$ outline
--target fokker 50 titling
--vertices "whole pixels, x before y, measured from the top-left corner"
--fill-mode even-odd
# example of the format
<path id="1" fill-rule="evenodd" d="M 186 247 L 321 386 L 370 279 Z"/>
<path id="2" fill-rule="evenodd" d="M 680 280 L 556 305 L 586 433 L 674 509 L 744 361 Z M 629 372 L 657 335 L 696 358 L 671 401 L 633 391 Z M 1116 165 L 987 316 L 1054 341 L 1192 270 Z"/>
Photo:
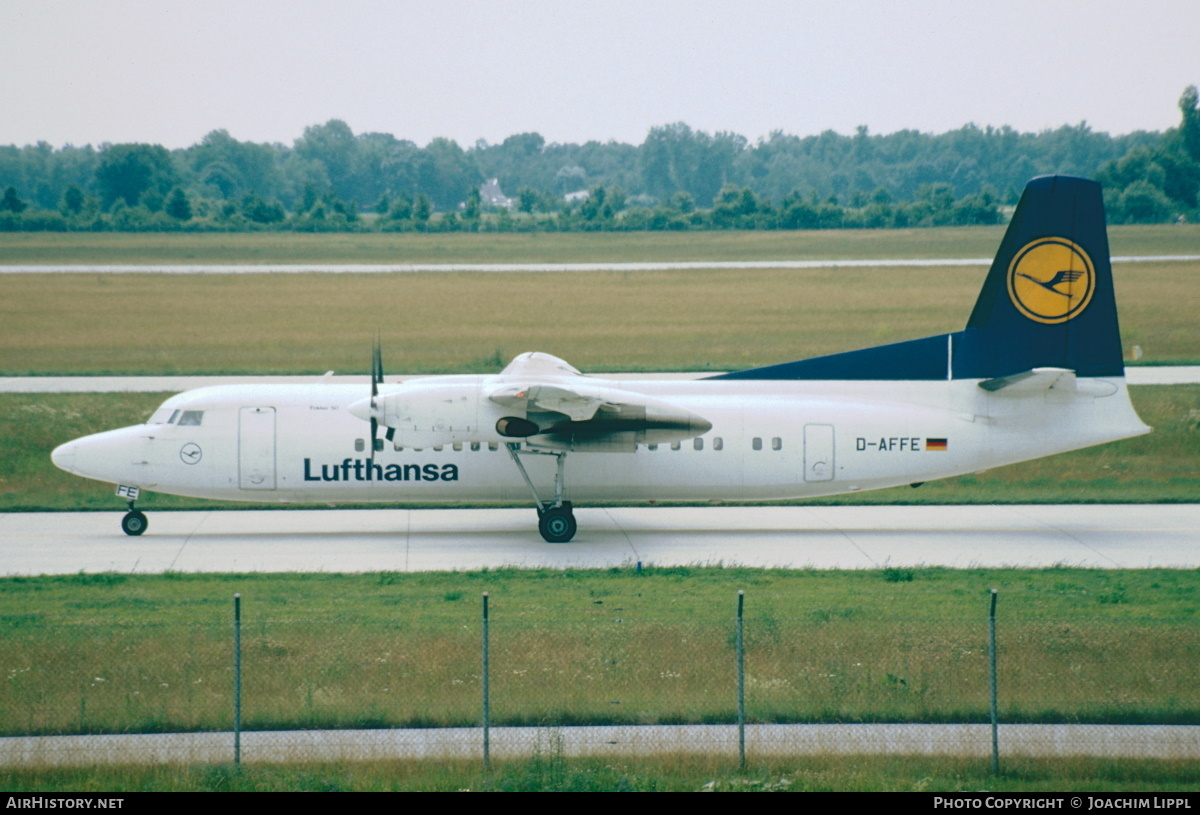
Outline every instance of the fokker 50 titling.
<path id="1" fill-rule="evenodd" d="M 566 542 L 577 532 L 571 502 L 622 500 L 764 500 L 828 495 L 924 482 L 1148 433 L 1131 406 L 1126 387 L 1100 187 L 1087 179 L 1047 176 L 1028 183 L 964 331 L 688 381 L 622 381 L 586 376 L 555 356 L 525 353 L 493 376 L 438 376 L 385 385 L 377 347 L 370 387 L 333 384 L 214 386 L 169 398 L 147 423 L 80 438 L 52 451 L 56 466 L 82 476 L 114 483 L 130 504 L 121 526 L 131 536 L 144 532 L 147 518 L 133 506 L 140 489 L 202 498 L 267 502 L 487 502 L 534 498 L 543 538 Z"/>

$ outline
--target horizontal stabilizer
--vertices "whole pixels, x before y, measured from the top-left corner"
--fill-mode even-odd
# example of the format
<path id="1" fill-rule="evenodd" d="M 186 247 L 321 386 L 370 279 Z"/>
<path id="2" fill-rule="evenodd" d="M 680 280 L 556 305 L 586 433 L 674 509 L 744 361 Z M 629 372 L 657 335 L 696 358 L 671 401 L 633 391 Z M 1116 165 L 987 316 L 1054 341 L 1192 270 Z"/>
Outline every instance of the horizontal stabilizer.
<path id="1" fill-rule="evenodd" d="M 1047 367 L 1034 369 L 1012 375 L 984 380 L 979 383 L 979 387 L 990 392 L 1002 392 L 1002 395 L 1010 395 L 1017 396 L 1056 388 L 1062 390 L 1075 390 L 1075 372 L 1066 369 Z"/>

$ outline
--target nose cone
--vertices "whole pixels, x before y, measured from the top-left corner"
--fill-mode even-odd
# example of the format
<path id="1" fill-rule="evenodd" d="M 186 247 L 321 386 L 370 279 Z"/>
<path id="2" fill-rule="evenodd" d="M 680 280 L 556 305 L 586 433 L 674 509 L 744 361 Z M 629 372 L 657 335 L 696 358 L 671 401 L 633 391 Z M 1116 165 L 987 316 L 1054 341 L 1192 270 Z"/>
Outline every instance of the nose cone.
<path id="1" fill-rule="evenodd" d="M 149 437 L 144 426 L 133 426 L 82 437 L 59 446 L 51 452 L 51 459 L 57 467 L 72 474 L 97 480 L 134 485 L 148 486 L 147 477 L 149 470 Z"/>
<path id="2" fill-rule="evenodd" d="M 51 454 L 52 462 L 59 468 L 67 472 L 75 473 L 76 442 L 72 441 L 61 445 L 54 449 Z"/>

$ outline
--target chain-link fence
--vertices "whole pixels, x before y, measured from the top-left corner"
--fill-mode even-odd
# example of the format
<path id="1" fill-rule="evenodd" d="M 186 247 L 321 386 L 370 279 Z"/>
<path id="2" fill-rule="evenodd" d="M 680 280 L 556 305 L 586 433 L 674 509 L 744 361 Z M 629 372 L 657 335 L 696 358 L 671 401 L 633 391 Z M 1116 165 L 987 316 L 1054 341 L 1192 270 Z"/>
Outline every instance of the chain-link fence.
<path id="1" fill-rule="evenodd" d="M 427 622 L 417 613 L 389 622 L 338 617 L 307 620 L 246 604 L 236 625 L 232 605 L 219 623 L 110 625 L 98 614 L 69 627 L 17 621 L 4 631 L 0 721 L 0 764 L 24 765 L 126 761 L 289 761 L 396 757 L 505 758 L 551 751 L 572 754 L 707 753 L 738 757 L 809 752 L 993 754 L 994 734 L 1000 755 L 1093 755 L 1200 758 L 1200 641 L 1194 619 L 997 618 L 993 664 L 986 597 L 973 618 L 931 618 L 818 609 L 788 615 L 755 613 L 753 592 L 740 619 L 740 597 L 731 598 L 722 623 L 646 613 L 632 614 L 597 599 L 586 612 L 515 613 L 464 598 L 451 621 Z M 998 731 L 991 725 L 994 669 Z"/>

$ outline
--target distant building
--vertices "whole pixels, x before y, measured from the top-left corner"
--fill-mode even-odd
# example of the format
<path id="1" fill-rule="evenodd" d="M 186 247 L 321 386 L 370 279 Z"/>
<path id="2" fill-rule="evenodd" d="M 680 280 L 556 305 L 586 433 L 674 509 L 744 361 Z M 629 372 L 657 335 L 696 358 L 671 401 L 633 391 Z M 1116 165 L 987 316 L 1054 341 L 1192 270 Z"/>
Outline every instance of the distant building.
<path id="1" fill-rule="evenodd" d="M 563 196 L 564 200 L 569 203 L 581 202 L 587 200 L 590 196 L 590 192 L 585 189 L 568 193 Z"/>
<path id="2" fill-rule="evenodd" d="M 499 184 L 498 179 L 494 178 L 488 180 L 479 187 L 481 202 L 484 206 L 500 207 L 511 210 L 515 205 L 515 200 L 504 195 Z"/>

